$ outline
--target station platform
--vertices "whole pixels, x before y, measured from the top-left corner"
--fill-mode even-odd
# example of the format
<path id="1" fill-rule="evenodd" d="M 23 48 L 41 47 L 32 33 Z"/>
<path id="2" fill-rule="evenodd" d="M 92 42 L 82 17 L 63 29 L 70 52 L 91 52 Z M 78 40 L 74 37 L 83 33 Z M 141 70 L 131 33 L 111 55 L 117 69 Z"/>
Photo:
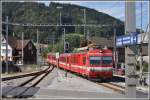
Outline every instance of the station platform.
<path id="1" fill-rule="evenodd" d="M 113 98 L 125 98 L 125 96 L 120 94 L 114 93 L 97 92 L 83 91 L 67 90 L 66 88 L 66 90 L 50 89 L 41 89 L 36 93 L 35 98 L 41 99 L 42 98 L 50 98 L 48 99 L 53 98 L 58 98 L 62 99 L 65 98 L 63 99 L 68 98 L 66 99 L 71 98 L 69 99 L 74 98 L 87 98 L 85 99 L 92 98 L 110 98 L 108 99 Z"/>
<path id="2" fill-rule="evenodd" d="M 147 85 L 141 85 L 138 83 L 136 87 L 137 91 L 138 94 L 142 92 L 144 95 L 146 94 L 149 93 L 149 86 Z M 121 81 L 124 81 L 124 83 L 119 83 L 118 81 L 119 85 L 120 85 L 124 87 L 125 87 L 125 76 L 119 75 L 114 74 L 113 76 L 115 76 L 113 77 Z M 144 94 L 144 93 L 145 93 L 145 94 Z"/>
<path id="3" fill-rule="evenodd" d="M 53 76 L 53 81 L 51 81 L 51 83 L 44 87 L 41 87 L 38 92 L 34 95 L 34 98 L 125 98 L 125 95 L 123 94 L 121 94 L 112 90 L 97 84 L 85 79 L 69 73 L 67 73 L 67 77 L 65 77 L 65 72 L 61 70 L 60 69 L 57 73 L 57 69 L 55 69 L 55 73 L 52 74 L 56 74 L 54 78 Z M 41 86 L 43 86 L 42 84 L 41 82 Z M 45 84 L 44 82 L 43 84 Z"/>
<path id="4" fill-rule="evenodd" d="M 115 74 L 112 76 L 123 78 L 125 78 L 125 75 L 119 75 Z"/>

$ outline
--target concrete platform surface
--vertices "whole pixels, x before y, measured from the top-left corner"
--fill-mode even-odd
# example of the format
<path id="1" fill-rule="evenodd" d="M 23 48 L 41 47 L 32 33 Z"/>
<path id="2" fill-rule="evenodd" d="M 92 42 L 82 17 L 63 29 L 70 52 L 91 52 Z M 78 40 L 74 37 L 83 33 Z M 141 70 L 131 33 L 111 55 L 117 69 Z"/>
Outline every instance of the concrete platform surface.
<path id="1" fill-rule="evenodd" d="M 58 72 L 56 68 L 53 72 L 54 75 L 55 73 L 55 77 L 52 78 L 54 80 L 51 80 L 51 84 L 50 84 L 45 87 L 41 87 L 39 91 L 33 96 L 36 98 L 124 98 L 125 96 L 105 87 L 99 85 L 83 78 L 77 76 L 69 73 L 68 73 L 66 78 L 65 76 L 65 71 L 61 70 L 58 70 Z M 52 79 L 51 78 L 47 78 L 47 80 L 50 79 Z M 44 84 L 47 82 L 43 83 Z"/>
<path id="2" fill-rule="evenodd" d="M 38 99 L 43 98 L 50 98 L 48 99 L 53 98 L 62 98 L 60 99 L 65 98 L 125 98 L 125 96 L 121 94 L 113 93 L 96 92 L 81 91 L 67 90 L 50 89 L 41 89 L 33 96 L 36 98 L 40 98 Z"/>

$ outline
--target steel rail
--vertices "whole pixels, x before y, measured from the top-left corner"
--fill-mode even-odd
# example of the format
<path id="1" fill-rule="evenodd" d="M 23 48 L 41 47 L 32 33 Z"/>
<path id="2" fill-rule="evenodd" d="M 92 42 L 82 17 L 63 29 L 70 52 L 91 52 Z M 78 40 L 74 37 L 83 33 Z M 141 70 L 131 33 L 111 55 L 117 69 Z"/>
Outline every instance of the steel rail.
<path id="1" fill-rule="evenodd" d="M 36 87 L 50 72 L 55 68 L 53 67 L 49 67 L 41 73 L 39 74 L 37 74 L 33 77 L 26 81 L 15 87 L 11 89 L 7 92 L 5 93 L 6 94 L 1 97 L 6 98 L 7 98 L 7 94 L 15 89 L 17 89 L 19 87 L 27 87 L 24 91 L 19 94 L 15 96 L 11 96 L 11 98 L 22 98 L 22 94 L 32 87 Z"/>
<path id="2" fill-rule="evenodd" d="M 97 83 L 97 84 L 105 87 L 111 89 L 115 91 L 117 91 L 123 94 L 125 94 L 125 88 L 119 85 L 111 83 Z"/>
<path id="3" fill-rule="evenodd" d="M 35 72 L 27 73 L 19 75 L 10 76 L 6 77 L 2 77 L 2 81 L 5 81 L 15 79 L 26 77 L 37 75 L 42 73 L 48 69 L 47 67 L 46 69 Z"/>

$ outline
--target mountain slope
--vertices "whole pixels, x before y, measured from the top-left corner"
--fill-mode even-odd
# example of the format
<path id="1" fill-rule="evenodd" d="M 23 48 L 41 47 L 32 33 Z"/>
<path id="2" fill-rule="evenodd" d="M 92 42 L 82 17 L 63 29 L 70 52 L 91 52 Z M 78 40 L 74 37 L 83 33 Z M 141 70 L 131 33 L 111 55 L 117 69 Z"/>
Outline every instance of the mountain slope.
<path id="1" fill-rule="evenodd" d="M 83 9 L 86 9 L 86 23 L 89 24 L 109 25 L 111 25 L 111 27 L 104 27 L 100 28 L 94 27 L 86 27 L 86 31 L 88 29 L 90 33 L 90 36 L 96 36 L 109 37 L 113 35 L 113 23 L 116 22 L 118 26 L 117 27 L 117 35 L 125 34 L 124 33 L 124 27 L 123 22 L 107 14 L 100 12 L 96 11 L 96 10 L 80 6 L 76 5 L 68 4 L 50 3 L 49 7 L 48 7 L 41 3 L 25 2 L 26 3 L 12 2 L 3 2 L 2 7 L 3 11 L 2 12 L 3 21 L 4 21 L 6 16 L 9 16 L 9 20 L 10 22 L 23 23 L 42 23 L 59 24 L 59 16 L 60 10 L 56 8 L 59 6 L 64 7 L 61 9 L 62 17 L 62 24 L 84 24 L 84 16 Z M 55 34 L 56 42 L 60 37 L 60 36 L 63 32 L 62 27 L 38 27 L 40 34 L 40 42 L 46 42 L 47 37 L 51 37 L 50 38 Z M 12 34 L 12 32 L 15 32 L 18 37 L 20 38 L 22 30 L 25 34 L 25 38 L 32 38 L 35 42 L 36 40 L 36 31 L 37 27 L 26 27 L 10 26 L 10 34 Z M 84 27 L 65 27 L 66 29 L 66 33 L 76 33 L 83 34 L 84 32 Z M 4 26 L 3 26 L 4 28 L 6 27 Z"/>

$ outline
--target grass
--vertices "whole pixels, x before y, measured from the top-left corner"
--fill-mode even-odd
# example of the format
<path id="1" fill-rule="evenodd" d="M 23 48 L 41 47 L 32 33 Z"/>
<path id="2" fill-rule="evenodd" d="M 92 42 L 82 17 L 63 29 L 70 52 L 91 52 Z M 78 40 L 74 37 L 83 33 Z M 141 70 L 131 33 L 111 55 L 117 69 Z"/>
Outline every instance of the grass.
<path id="1" fill-rule="evenodd" d="M 25 65 L 21 67 L 20 67 L 22 71 L 23 72 L 15 72 L 3 73 L 0 75 L 5 76 L 14 75 L 19 73 L 23 73 L 26 72 L 24 73 L 29 72 L 41 70 L 39 69 L 41 68 L 40 65 L 34 64 L 27 64 Z"/>
<path id="2" fill-rule="evenodd" d="M 14 75 L 18 73 L 21 73 L 19 72 L 11 72 L 7 73 L 3 73 L 0 75 L 5 76 L 9 75 L 7 76 L 11 75 Z"/>
<path id="3" fill-rule="evenodd" d="M 40 66 L 41 65 L 33 64 L 29 64 L 22 66 L 25 68 L 39 68 Z"/>

